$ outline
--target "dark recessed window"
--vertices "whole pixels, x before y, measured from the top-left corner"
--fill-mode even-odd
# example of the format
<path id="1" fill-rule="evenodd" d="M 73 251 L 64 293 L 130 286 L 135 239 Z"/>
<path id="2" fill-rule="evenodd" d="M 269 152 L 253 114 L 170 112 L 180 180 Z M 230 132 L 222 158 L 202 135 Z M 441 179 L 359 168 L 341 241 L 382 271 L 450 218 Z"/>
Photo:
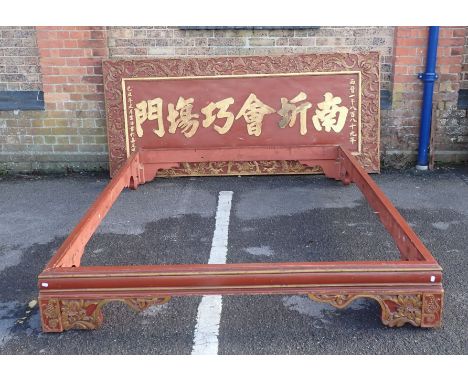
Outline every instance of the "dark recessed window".
<path id="1" fill-rule="evenodd" d="M 468 89 L 461 89 L 459 90 L 458 99 L 458 103 L 457 105 L 458 109 L 468 109 Z"/>
<path id="2" fill-rule="evenodd" d="M 381 90 L 380 95 L 380 105 L 381 109 L 391 109 L 392 104 L 391 93 L 389 90 Z"/>
<path id="3" fill-rule="evenodd" d="M 13 110 L 44 110 L 44 95 L 42 91 L 0 91 L 0 111 Z"/>

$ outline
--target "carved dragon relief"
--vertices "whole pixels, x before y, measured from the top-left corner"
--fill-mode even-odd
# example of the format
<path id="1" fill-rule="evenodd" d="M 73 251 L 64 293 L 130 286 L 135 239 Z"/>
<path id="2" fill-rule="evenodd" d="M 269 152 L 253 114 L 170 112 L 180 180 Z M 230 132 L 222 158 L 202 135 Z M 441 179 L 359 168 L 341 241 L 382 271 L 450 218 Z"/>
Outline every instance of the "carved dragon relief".
<path id="1" fill-rule="evenodd" d="M 158 177 L 187 176 L 220 175 L 250 175 L 254 174 L 259 175 L 284 174 L 317 174 L 323 172 L 320 166 L 305 166 L 296 161 L 284 160 L 282 161 L 259 161 L 237 162 L 213 162 L 191 163 L 182 163 L 179 168 L 166 169 L 158 171 Z"/>
<path id="2" fill-rule="evenodd" d="M 71 329 L 96 329 L 103 323 L 103 317 L 101 309 L 104 304 L 113 301 L 119 301 L 123 302 L 137 312 L 143 311 L 153 305 L 160 305 L 169 302 L 170 297 L 152 297 L 148 298 L 127 298 L 105 299 L 59 299 L 53 298 L 40 302 L 41 314 L 41 319 L 43 323 L 44 331 L 51 332 L 60 332 Z"/>
<path id="3" fill-rule="evenodd" d="M 441 321 L 442 298 L 442 294 L 423 294 L 397 294 L 393 295 L 349 294 L 308 294 L 308 297 L 318 302 L 324 303 L 328 303 L 338 308 L 345 308 L 353 301 L 359 298 L 371 298 L 377 301 L 380 305 L 382 309 L 381 319 L 384 324 L 390 327 L 400 327 L 407 323 L 409 323 L 415 326 L 432 327 L 439 326 Z"/>

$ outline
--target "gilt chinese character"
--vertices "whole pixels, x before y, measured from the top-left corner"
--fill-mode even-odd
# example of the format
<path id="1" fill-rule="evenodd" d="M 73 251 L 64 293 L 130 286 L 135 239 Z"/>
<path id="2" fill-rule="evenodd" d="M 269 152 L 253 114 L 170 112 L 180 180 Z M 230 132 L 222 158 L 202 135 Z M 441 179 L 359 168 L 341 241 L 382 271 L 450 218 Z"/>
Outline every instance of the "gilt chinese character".
<path id="1" fill-rule="evenodd" d="M 201 108 L 201 112 L 206 116 L 203 122 L 203 127 L 207 128 L 218 118 L 226 118 L 225 124 L 221 127 L 215 124 L 214 128 L 219 134 L 223 134 L 227 133 L 230 129 L 232 125 L 234 120 L 234 116 L 232 112 L 227 112 L 228 107 L 234 103 L 234 98 L 230 97 L 217 102 L 216 103 L 212 102 L 202 109 Z M 216 114 L 213 113 L 215 109 L 219 109 Z"/>
<path id="2" fill-rule="evenodd" d="M 157 126 L 153 131 L 158 137 L 163 137 L 165 133 L 164 128 L 164 124 L 162 116 L 162 110 L 163 102 L 161 98 L 155 98 L 155 99 L 139 102 L 141 103 L 136 104 L 135 112 L 136 126 L 136 130 L 138 137 L 142 137 L 143 133 L 142 124 L 147 120 L 151 121 L 156 119 Z"/>
<path id="3" fill-rule="evenodd" d="M 332 130 L 337 133 L 338 133 L 343 129 L 346 119 L 348 112 L 348 108 L 344 106 L 339 106 L 342 101 L 340 97 L 334 97 L 332 93 L 328 92 L 324 94 L 325 102 L 318 103 L 318 108 L 315 112 L 315 114 L 312 119 L 314 126 L 316 130 L 321 131 L 323 127 L 327 133 Z"/>
<path id="4" fill-rule="evenodd" d="M 198 128 L 199 124 L 198 120 L 199 114 L 192 114 L 194 98 L 189 98 L 185 100 L 183 97 L 179 97 L 177 104 L 174 109 L 174 104 L 170 103 L 168 106 L 168 115 L 167 120 L 170 122 L 169 131 L 172 135 L 176 132 L 177 128 L 180 128 L 182 133 L 184 134 L 186 138 L 191 138 L 196 132 Z"/>
<path id="5" fill-rule="evenodd" d="M 356 142 L 356 138 L 357 136 L 356 132 L 352 131 L 351 131 L 349 135 L 350 137 L 350 143 L 353 144 Z"/>
<path id="6" fill-rule="evenodd" d="M 261 133 L 262 123 L 264 116 L 275 112 L 275 110 L 258 99 L 255 94 L 251 93 L 247 99 L 239 112 L 236 117 L 236 120 L 242 116 L 243 116 L 247 124 L 248 135 L 260 136 Z"/>
<path id="7" fill-rule="evenodd" d="M 289 101 L 285 98 L 281 97 L 281 109 L 277 113 L 283 117 L 279 122 L 279 128 L 284 128 L 288 123 L 291 128 L 295 123 L 297 114 L 300 114 L 300 134 L 304 136 L 307 132 L 306 119 L 307 108 L 308 109 L 313 105 L 309 102 L 305 102 L 299 105 L 294 105 L 297 103 L 305 100 L 307 96 L 304 92 L 300 92 L 298 95 Z"/>

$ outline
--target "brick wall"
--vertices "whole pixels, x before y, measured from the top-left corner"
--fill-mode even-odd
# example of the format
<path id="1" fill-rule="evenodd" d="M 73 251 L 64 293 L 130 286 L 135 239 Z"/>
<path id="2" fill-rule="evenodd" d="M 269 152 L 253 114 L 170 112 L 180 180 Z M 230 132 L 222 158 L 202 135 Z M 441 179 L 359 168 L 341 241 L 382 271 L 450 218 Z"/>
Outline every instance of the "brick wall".
<path id="1" fill-rule="evenodd" d="M 315 53 L 336 51 L 349 52 L 355 52 L 372 50 L 381 52 L 382 88 L 390 90 L 391 84 L 394 27 L 321 27 L 317 29 L 275 30 L 183 30 L 172 27 L 110 27 L 108 31 L 109 47 L 109 56 L 115 57 L 170 56 L 237 55 L 256 55 L 302 53 Z"/>
<path id="2" fill-rule="evenodd" d="M 101 60 L 108 56 L 106 30 L 102 27 L 37 27 L 35 35 L 37 42 L 37 55 L 41 65 L 42 77 L 42 87 L 44 91 L 45 111 L 0 111 L 0 163 L 4 170 L 15 172 L 42 170 L 48 171 L 81 170 L 94 170 L 107 168 L 107 141 L 105 129 L 105 116 L 103 94 Z"/>
<path id="3" fill-rule="evenodd" d="M 384 159 L 384 164 L 395 166 L 403 165 L 410 161 L 414 161 L 415 151 L 418 145 L 420 111 L 422 103 L 422 83 L 417 77 L 418 73 L 424 71 L 424 66 L 427 42 L 427 28 L 422 27 L 400 27 L 395 29 L 393 66 L 394 66 L 392 97 L 392 109 L 382 111 L 381 148 L 381 152 Z"/>
<path id="4" fill-rule="evenodd" d="M 435 90 L 434 101 L 436 110 L 433 126 L 434 145 L 437 151 L 435 157 L 441 159 L 446 158 L 451 160 L 458 159 L 457 156 L 464 156 L 468 149 L 468 121 L 466 109 L 460 110 L 457 107 L 458 96 L 461 84 L 461 75 L 463 62 L 464 46 L 467 28 L 463 27 L 445 27 L 441 29 L 439 38 L 438 59 L 437 71 L 439 75 L 439 79 L 435 84 Z"/>
<path id="5" fill-rule="evenodd" d="M 41 77 L 39 65 L 39 60 L 34 27 L 14 27 L 0 26 L 0 91 L 8 90 L 12 91 L 21 90 L 41 90 Z"/>
<path id="6" fill-rule="evenodd" d="M 466 27 L 465 30 L 465 40 L 463 56 L 463 63 L 461 75 L 461 82 L 460 87 L 463 89 L 468 89 L 468 27 Z"/>
<path id="7" fill-rule="evenodd" d="M 417 78 L 417 73 L 424 72 L 427 46 L 428 27 L 398 27 L 395 32 L 395 44 L 392 109 L 382 111 L 382 128 L 381 141 L 384 164 L 397 167 L 414 162 L 417 152 L 421 113 L 423 82 Z M 440 31 L 437 64 L 436 71 L 439 76 L 434 89 L 435 119 L 433 123 L 433 131 L 436 160 L 447 161 L 466 160 L 468 149 L 467 141 L 468 131 L 467 110 L 457 110 L 458 91 L 460 84 L 466 27 L 441 27 Z"/>
<path id="8" fill-rule="evenodd" d="M 383 163 L 395 167 L 414 163 L 418 142 L 422 89 L 422 82 L 416 77 L 424 68 L 427 40 L 427 27 L 329 27 L 289 30 L 189 30 L 169 27 L 1 27 L 0 32 L 0 90 L 45 90 L 45 111 L 0 111 L 0 171 L 27 172 L 38 170 L 55 171 L 107 168 L 107 140 L 105 130 L 101 60 L 107 57 L 155 57 L 178 56 L 309 53 L 338 51 L 351 52 L 374 50 L 381 52 L 382 88 L 392 93 L 393 103 L 391 109 L 382 110 L 381 146 Z M 468 68 L 467 27 L 441 27 L 438 69 L 440 77 L 436 84 L 435 102 L 437 119 L 434 124 L 434 140 L 436 147 L 436 159 L 447 161 L 468 159 L 468 126 L 466 110 L 457 110 L 458 88 L 467 88 Z"/>

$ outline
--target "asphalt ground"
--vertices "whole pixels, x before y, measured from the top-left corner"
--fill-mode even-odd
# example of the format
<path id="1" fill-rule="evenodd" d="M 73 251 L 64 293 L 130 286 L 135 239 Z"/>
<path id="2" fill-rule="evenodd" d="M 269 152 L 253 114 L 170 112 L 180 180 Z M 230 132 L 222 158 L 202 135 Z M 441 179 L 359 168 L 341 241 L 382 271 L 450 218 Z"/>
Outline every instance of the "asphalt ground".
<path id="1" fill-rule="evenodd" d="M 354 184 L 348 187 L 321 176 L 262 176 L 246 177 L 158 179 L 133 191 L 125 190 L 88 244 L 82 265 L 102 265 L 208 263 L 213 235 L 218 195 L 220 191 L 233 191 L 227 255 L 227 263 L 293 261 L 398 260 L 398 252 L 391 238 Z M 342 310 L 312 301 L 304 296 L 224 296 L 219 331 L 219 354 L 468 354 L 468 327 L 466 323 L 468 298 L 468 167 L 446 167 L 432 172 L 388 171 L 373 177 L 420 237 L 444 269 L 445 304 L 443 326 L 438 329 L 421 329 L 407 325 L 398 329 L 385 327 L 380 320 L 380 307 L 372 300 L 363 299 Z M 0 354 L 191 354 L 200 297 L 175 297 L 166 305 L 154 306 L 139 314 L 118 302 L 103 306 L 104 325 L 95 331 L 70 331 L 59 334 L 42 334 L 37 307 L 29 310 L 28 303 L 37 298 L 37 275 L 109 180 L 105 175 L 73 175 L 60 177 L 28 176 L 0 178 Z"/>

